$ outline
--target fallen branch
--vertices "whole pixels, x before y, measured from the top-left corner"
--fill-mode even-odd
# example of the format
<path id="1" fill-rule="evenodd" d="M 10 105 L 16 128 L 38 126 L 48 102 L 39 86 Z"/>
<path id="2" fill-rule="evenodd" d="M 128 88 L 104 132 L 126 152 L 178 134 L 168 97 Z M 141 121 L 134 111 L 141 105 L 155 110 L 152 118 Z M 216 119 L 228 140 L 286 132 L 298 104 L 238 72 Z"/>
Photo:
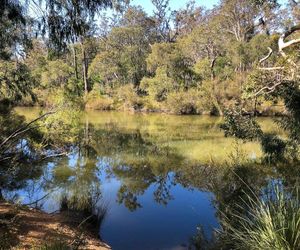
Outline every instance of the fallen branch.
<path id="1" fill-rule="evenodd" d="M 42 158 L 41 161 L 51 158 L 54 158 L 63 156 L 67 156 L 69 154 L 66 152 L 62 153 L 61 153 L 49 155 Z"/>
<path id="2" fill-rule="evenodd" d="M 33 202 L 25 204 L 21 204 L 24 206 L 30 206 L 36 204 L 46 198 L 56 190 L 54 190 L 50 192 L 43 196 L 37 200 L 36 200 Z"/>

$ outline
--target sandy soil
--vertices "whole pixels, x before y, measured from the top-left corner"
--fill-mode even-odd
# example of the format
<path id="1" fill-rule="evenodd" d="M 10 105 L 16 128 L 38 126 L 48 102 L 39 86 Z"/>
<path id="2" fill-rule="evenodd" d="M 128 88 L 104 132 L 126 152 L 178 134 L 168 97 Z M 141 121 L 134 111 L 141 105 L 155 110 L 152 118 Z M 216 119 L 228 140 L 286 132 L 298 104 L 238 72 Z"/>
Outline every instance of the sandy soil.
<path id="1" fill-rule="evenodd" d="M 64 213 L 58 214 L 47 214 L 35 209 L 20 207 L 17 208 L 9 203 L 0 202 L 0 243 L 4 244 L 4 250 L 10 245 L 12 249 L 30 249 L 48 244 L 51 242 L 65 242 L 72 249 L 76 246 L 80 245 L 79 249 L 96 249 L 103 250 L 110 249 L 109 246 L 97 239 L 97 235 L 96 231 L 79 229 L 78 226 L 74 225 L 74 219 L 71 223 L 71 217 Z"/>

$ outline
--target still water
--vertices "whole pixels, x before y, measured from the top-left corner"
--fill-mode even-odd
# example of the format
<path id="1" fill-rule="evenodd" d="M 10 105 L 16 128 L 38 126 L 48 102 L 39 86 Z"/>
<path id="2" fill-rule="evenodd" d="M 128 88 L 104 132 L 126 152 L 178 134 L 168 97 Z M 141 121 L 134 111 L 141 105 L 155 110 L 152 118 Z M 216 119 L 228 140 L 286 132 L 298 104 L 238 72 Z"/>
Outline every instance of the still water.
<path id="1" fill-rule="evenodd" d="M 28 179 L 19 189 L 6 191 L 6 197 L 27 204 L 43 198 L 36 204 L 49 213 L 60 209 L 62 199 L 66 197 L 80 206 L 92 203 L 97 208 L 105 209 L 106 214 L 99 230 L 102 239 L 115 250 L 156 249 L 186 249 L 193 248 L 193 238 L 198 233 L 197 229 L 202 228 L 205 236 L 210 240 L 213 231 L 219 227 L 218 216 L 223 207 L 231 203 L 242 189 L 241 184 L 235 174 L 228 170 L 232 161 L 242 161 L 255 164 L 261 157 L 261 149 L 257 143 L 243 143 L 230 138 L 225 138 L 219 127 L 223 119 L 209 116 L 179 116 L 159 114 L 133 114 L 121 112 L 86 112 L 82 120 L 82 143 L 67 157 L 58 158 L 39 166 L 34 178 Z M 273 178 L 273 172 L 252 166 L 237 171 L 248 182 L 260 188 L 268 184 L 268 178 Z M 17 112 L 24 115 L 29 120 L 37 116 L 39 110 L 31 108 L 18 108 Z M 271 119 L 261 119 L 263 130 L 273 131 L 278 129 Z"/>

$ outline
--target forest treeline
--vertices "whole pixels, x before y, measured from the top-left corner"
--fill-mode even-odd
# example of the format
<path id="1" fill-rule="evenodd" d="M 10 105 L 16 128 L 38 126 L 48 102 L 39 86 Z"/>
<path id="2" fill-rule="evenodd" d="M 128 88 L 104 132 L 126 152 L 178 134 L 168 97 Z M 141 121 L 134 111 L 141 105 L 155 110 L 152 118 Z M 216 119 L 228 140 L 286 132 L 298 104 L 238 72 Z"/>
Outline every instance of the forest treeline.
<path id="1" fill-rule="evenodd" d="M 237 155 L 226 172 L 217 168 L 208 169 L 197 166 L 189 168 L 184 161 L 184 166 L 202 188 L 202 180 L 196 176 L 203 176 L 210 187 L 217 187 L 215 196 L 219 203 L 221 232 L 219 236 L 221 249 L 300 249 L 299 224 L 300 212 L 297 168 L 300 157 L 300 85 L 299 61 L 300 1 L 290 0 L 283 7 L 275 0 L 220 0 L 219 4 L 209 10 L 190 2 L 183 8 L 172 12 L 168 0 L 151 0 L 154 10 L 152 14 L 126 0 L 44 0 L 36 1 L 0 0 L 0 203 L 5 197 L 5 191 L 12 191 L 24 188 L 30 179 L 36 179 L 44 170 L 40 167 L 49 160 L 78 150 L 79 176 L 84 176 L 97 165 L 100 158 L 95 157 L 89 162 L 89 154 L 94 155 L 93 142 L 105 144 L 103 138 L 108 138 L 110 143 L 101 147 L 105 152 L 105 158 L 116 150 L 119 157 L 122 148 L 112 144 L 115 140 L 130 149 L 136 142 L 139 149 L 130 151 L 133 155 L 150 151 L 154 158 L 159 154 L 177 163 L 180 159 L 143 139 L 140 134 L 122 134 L 120 140 L 115 130 L 101 131 L 96 136 L 91 136 L 88 125 L 82 126 L 82 109 L 156 111 L 183 114 L 207 114 L 224 115 L 222 127 L 226 136 L 233 136 L 244 142 L 249 140 L 260 143 L 263 154 L 262 159 L 251 159 L 252 171 L 240 162 L 241 155 L 237 144 Z M 157 179 L 165 183 L 164 178 L 157 177 L 143 158 L 142 166 L 131 171 L 130 164 L 124 170 L 134 173 L 134 188 L 138 179 L 147 180 L 147 185 Z M 286 114 L 275 121 L 283 132 L 266 133 L 257 121 L 257 114 L 278 114 Z M 44 107 L 39 117 L 29 122 L 12 108 L 17 105 L 40 105 Z M 264 182 L 281 184 L 277 192 L 272 191 L 269 200 L 260 191 Z M 81 195 L 90 199 L 89 192 L 74 185 Z M 263 176 L 256 168 L 256 164 L 264 165 L 265 178 L 256 178 Z M 230 196 L 235 196 L 244 203 L 231 202 Z M 0 236 L 0 247 L 7 243 L 5 238 Z M 129 201 L 135 197 L 124 189 Z M 140 174 L 145 171 L 150 181 Z M 184 173 L 174 177 L 185 179 Z M 252 195 L 244 197 L 248 188 Z M 235 185 L 237 178 L 243 186 Z M 165 178 L 170 176 L 163 170 Z M 214 173 L 221 173 L 221 179 Z M 282 192 L 285 185 L 288 192 Z M 231 205 L 237 205 L 234 212 Z M 294 193 L 290 187 L 296 188 Z M 291 173 L 292 179 L 286 173 Z"/>
<path id="2" fill-rule="evenodd" d="M 87 109 L 116 110 L 154 111 L 182 114 L 205 114 L 223 115 L 224 111 L 238 104 L 249 112 L 271 115 L 282 113 L 284 109 L 281 99 L 264 98 L 252 95 L 269 79 L 261 68 L 279 63 L 277 42 L 282 31 L 294 25 L 299 19 L 299 5 L 292 0 L 285 6 L 280 6 L 276 0 L 241 0 L 221 0 L 219 4 L 210 9 L 199 6 L 192 0 L 183 8 L 175 11 L 170 10 L 169 0 L 152 0 L 154 11 L 150 15 L 140 6 L 131 5 L 128 1 L 99 1 L 101 5 L 95 5 L 92 13 L 83 9 L 76 12 L 76 6 L 70 2 L 45 7 L 29 1 L 26 20 L 11 20 L 8 12 L 2 14 L 1 39 L 5 41 L 2 45 L 0 59 L 1 99 L 5 98 L 17 105 L 33 105 L 52 106 L 63 94 L 78 101 Z M 45 18 L 44 12 L 48 13 L 47 19 L 48 29 L 44 23 L 36 20 Z M 104 12 L 102 7 L 112 7 L 114 11 Z M 266 62 L 262 60 L 272 49 L 272 53 Z"/>

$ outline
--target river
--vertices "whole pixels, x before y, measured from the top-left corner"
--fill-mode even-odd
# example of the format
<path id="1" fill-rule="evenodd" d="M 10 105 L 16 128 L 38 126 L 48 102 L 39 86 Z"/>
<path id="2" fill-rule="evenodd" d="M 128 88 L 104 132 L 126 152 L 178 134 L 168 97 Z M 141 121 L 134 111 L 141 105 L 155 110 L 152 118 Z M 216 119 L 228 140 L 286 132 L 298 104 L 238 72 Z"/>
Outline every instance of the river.
<path id="1" fill-rule="evenodd" d="M 61 202 L 65 197 L 83 206 L 89 202 L 106 211 L 99 233 L 104 241 L 117 250 L 154 249 L 187 249 L 193 245 L 193 239 L 201 230 L 207 239 L 211 239 L 215 229 L 219 228 L 218 216 L 223 207 L 234 201 L 243 188 L 237 177 L 229 171 L 231 164 L 246 162 L 248 167 L 235 171 L 258 188 L 268 185 L 270 179 L 278 178 L 277 173 L 256 166 L 262 155 L 260 147 L 257 143 L 244 143 L 231 138 L 225 138 L 220 126 L 222 118 L 206 116 L 180 116 L 160 114 L 134 114 L 122 112 L 105 112 L 89 111 L 82 117 L 82 144 L 74 149 L 70 155 L 56 159 L 41 165 L 35 175 L 18 188 L 5 191 L 5 197 L 25 203 L 30 203 L 45 196 L 37 205 L 47 212 L 53 212 L 60 209 Z M 17 112 L 23 115 L 29 120 L 37 116 L 39 110 L 34 108 L 18 108 Z M 278 130 L 271 118 L 261 118 L 260 122 L 264 130 L 271 131 Z"/>

